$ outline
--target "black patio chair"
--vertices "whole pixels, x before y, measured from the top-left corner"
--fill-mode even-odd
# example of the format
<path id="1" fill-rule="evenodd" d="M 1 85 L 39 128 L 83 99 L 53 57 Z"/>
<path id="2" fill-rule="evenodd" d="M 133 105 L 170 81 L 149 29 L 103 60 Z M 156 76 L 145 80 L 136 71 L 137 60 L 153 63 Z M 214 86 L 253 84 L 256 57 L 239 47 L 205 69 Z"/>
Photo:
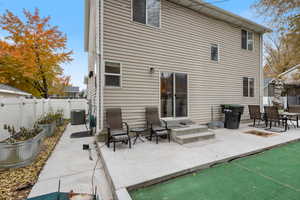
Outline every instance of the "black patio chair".
<path id="1" fill-rule="evenodd" d="M 150 141 L 152 141 L 152 137 L 155 136 L 156 138 L 156 144 L 158 144 L 158 141 L 159 137 L 167 137 L 170 143 L 170 132 L 165 121 L 159 119 L 158 107 L 146 107 L 146 116 L 147 128 L 151 129 L 150 130 Z"/>
<path id="2" fill-rule="evenodd" d="M 260 106 L 258 105 L 248 105 L 249 112 L 250 116 L 250 119 L 254 120 L 253 121 L 253 127 L 257 126 L 256 125 L 256 120 L 258 120 L 258 126 L 259 126 L 261 121 L 266 121 L 263 113 L 260 112 Z M 266 125 L 267 127 L 267 122 Z"/>
<path id="3" fill-rule="evenodd" d="M 285 128 L 284 132 L 285 131 L 286 131 L 288 127 L 288 118 L 280 115 L 277 108 L 273 106 L 265 106 L 264 108 L 269 125 L 269 129 L 268 130 L 272 129 L 273 122 L 275 126 L 278 124 L 278 126 L 283 125 Z M 282 130 L 281 132 L 283 132 Z"/>
<path id="4" fill-rule="evenodd" d="M 107 140 L 107 146 L 110 147 L 110 143 L 113 143 L 113 148 L 115 152 L 115 149 L 116 143 L 121 142 L 119 143 L 129 144 L 129 148 L 131 148 L 131 142 L 129 134 L 129 127 L 127 123 L 122 121 L 122 113 L 120 108 L 111 108 L 106 110 L 107 128 L 108 135 Z M 126 129 L 123 128 L 123 125 L 125 125 Z"/>

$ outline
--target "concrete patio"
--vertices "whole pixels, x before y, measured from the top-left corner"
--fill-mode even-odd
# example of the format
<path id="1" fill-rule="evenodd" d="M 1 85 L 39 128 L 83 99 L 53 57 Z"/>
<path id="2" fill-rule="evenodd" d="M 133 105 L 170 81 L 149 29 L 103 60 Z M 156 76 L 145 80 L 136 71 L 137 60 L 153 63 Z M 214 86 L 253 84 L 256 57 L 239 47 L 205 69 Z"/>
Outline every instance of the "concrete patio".
<path id="1" fill-rule="evenodd" d="M 104 166 L 106 172 L 111 182 L 111 186 L 115 191 L 118 200 L 131 199 L 126 191 L 155 183 L 193 171 L 209 167 L 214 164 L 227 161 L 239 157 L 252 154 L 270 148 L 290 142 L 300 140 L 300 129 L 291 129 L 287 132 L 283 133 L 279 133 L 270 137 L 264 137 L 243 133 L 249 130 L 263 130 L 250 127 L 246 124 L 242 124 L 240 129 L 236 130 L 220 129 L 215 130 L 216 138 L 210 140 L 181 145 L 173 142 L 169 143 L 165 140 L 161 140 L 159 144 L 147 141 L 143 143 L 139 141 L 130 149 L 125 145 L 118 146 L 116 152 L 113 152 L 112 148 L 103 147 L 103 143 L 98 143 L 98 146 L 102 146 L 99 150 Z"/>
<path id="2" fill-rule="evenodd" d="M 101 162 L 98 161 L 98 157 L 94 145 L 94 137 L 74 138 L 70 138 L 71 134 L 76 132 L 85 131 L 86 129 L 84 125 L 74 126 L 69 125 L 58 143 L 40 174 L 37 182 L 32 189 L 29 198 L 38 196 L 49 193 L 57 192 L 59 180 L 61 180 L 61 192 L 69 192 L 72 190 L 79 193 L 90 193 L 93 191 L 92 184 L 93 169 L 96 167 L 94 178 L 94 186 L 96 186 L 101 200 L 112 200 L 112 197 L 109 186 L 106 180 L 105 174 L 103 170 Z M 82 151 L 82 144 L 89 144 L 92 149 L 91 154 L 92 160 L 90 160 L 88 151 Z"/>

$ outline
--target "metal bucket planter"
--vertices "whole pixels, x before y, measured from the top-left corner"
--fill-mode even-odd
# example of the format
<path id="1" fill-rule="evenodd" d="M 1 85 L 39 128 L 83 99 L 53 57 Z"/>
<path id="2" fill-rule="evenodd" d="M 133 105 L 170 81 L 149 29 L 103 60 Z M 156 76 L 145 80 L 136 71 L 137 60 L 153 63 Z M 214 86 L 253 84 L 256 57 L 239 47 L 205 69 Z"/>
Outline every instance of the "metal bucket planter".
<path id="1" fill-rule="evenodd" d="M 32 163 L 35 158 L 40 151 L 43 140 L 45 137 L 45 130 L 43 130 L 43 131 L 34 137 L 25 141 L 14 143 L 15 144 L 0 143 L 0 169 L 23 167 Z"/>
<path id="2" fill-rule="evenodd" d="M 54 122 L 50 124 L 39 124 L 40 127 L 45 130 L 45 133 L 47 137 L 49 137 L 53 135 L 56 127 L 56 123 Z"/>
<path id="3" fill-rule="evenodd" d="M 60 118 L 56 120 L 56 125 L 58 126 L 62 126 L 64 121 L 63 118 Z"/>

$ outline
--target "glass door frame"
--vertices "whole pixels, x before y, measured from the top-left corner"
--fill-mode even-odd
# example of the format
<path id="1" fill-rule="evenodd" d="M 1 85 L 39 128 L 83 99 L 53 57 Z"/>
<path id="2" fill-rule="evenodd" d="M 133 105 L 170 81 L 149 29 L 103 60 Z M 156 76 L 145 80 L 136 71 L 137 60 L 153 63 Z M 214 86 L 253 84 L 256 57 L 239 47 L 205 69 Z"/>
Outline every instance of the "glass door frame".
<path id="1" fill-rule="evenodd" d="M 159 75 L 159 114 L 160 118 L 166 120 L 183 119 L 188 119 L 189 117 L 189 109 L 190 111 L 189 102 L 189 74 L 186 72 L 179 72 L 164 70 L 160 70 L 158 71 Z M 169 73 L 173 73 L 173 117 L 166 117 L 162 118 L 161 115 L 161 73 L 165 73 L 163 72 Z M 183 117 L 176 117 L 176 79 L 175 74 L 186 74 L 187 76 L 187 116 Z"/>

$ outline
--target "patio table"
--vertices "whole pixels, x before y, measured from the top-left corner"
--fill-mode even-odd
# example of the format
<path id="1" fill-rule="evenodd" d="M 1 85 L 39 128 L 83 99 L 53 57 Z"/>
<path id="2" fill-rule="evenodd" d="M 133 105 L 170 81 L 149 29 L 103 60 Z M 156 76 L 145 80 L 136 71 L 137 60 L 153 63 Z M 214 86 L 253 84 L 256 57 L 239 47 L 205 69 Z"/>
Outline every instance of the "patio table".
<path id="1" fill-rule="evenodd" d="M 134 139 L 134 143 L 132 144 L 135 144 L 137 140 L 138 139 L 143 142 L 145 141 L 141 138 L 142 133 L 146 132 L 147 130 L 147 128 L 133 128 L 131 129 L 130 130 L 130 131 L 135 133 L 135 135 L 136 135 Z"/>
<path id="2" fill-rule="evenodd" d="M 297 128 L 299 128 L 299 119 L 300 113 L 292 113 L 288 112 L 284 112 L 279 115 L 281 115 L 287 117 L 287 119 L 286 120 L 290 117 L 296 117 Z M 287 131 L 288 127 L 287 121 L 286 121 L 285 126 L 285 131 Z"/>

